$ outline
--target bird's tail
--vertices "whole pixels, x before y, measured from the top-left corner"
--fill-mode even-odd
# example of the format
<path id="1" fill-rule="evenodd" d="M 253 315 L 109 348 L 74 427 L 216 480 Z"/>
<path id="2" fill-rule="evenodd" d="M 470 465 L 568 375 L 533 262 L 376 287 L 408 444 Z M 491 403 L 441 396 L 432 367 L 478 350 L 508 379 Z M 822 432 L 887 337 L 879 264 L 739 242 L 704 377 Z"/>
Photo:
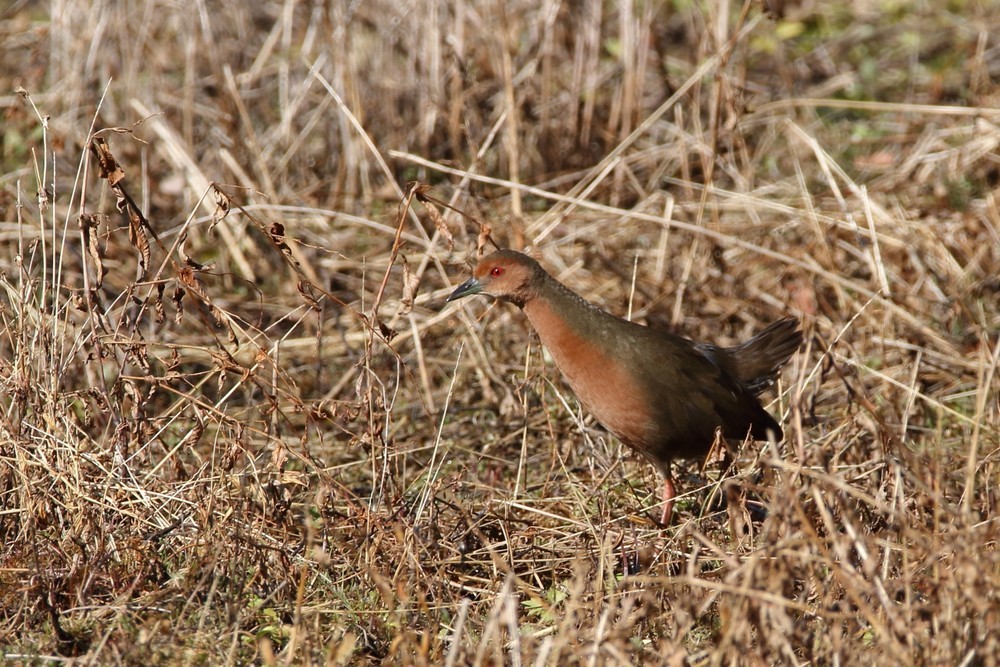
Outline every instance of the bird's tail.
<path id="1" fill-rule="evenodd" d="M 797 318 L 785 318 L 770 325 L 754 337 L 743 343 L 726 349 L 733 373 L 748 390 L 755 394 L 759 394 L 773 384 L 781 367 L 801 345 L 803 338 Z"/>

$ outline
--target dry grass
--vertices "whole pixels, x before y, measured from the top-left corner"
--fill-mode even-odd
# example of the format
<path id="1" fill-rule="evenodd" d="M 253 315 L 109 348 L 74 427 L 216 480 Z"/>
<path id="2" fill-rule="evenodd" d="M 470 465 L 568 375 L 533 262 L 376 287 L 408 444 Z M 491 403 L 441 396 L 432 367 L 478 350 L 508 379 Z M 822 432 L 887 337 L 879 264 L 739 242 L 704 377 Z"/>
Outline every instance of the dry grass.
<path id="1" fill-rule="evenodd" d="M 1 10 L 0 169 L 0 648 L 8 662 L 96 664 L 360 664 L 997 664 L 1000 653 L 1000 391 L 1000 150 L 1000 13 L 995 3 L 789 3 L 778 17 L 726 3 L 176 3 L 10 3 Z M 674 526 L 661 532 L 646 519 L 656 502 L 654 473 L 584 415 L 514 308 L 482 300 L 442 307 L 485 237 L 481 219 L 500 245 L 528 246 L 562 280 L 614 312 L 703 339 L 730 344 L 786 313 L 803 318 L 808 340 L 769 399 L 787 426 L 784 443 L 748 446 L 727 478 L 689 464 Z M 469 216 L 416 202 L 403 185 L 415 179 Z M 745 494 L 747 512 L 719 501 L 726 489 Z"/>

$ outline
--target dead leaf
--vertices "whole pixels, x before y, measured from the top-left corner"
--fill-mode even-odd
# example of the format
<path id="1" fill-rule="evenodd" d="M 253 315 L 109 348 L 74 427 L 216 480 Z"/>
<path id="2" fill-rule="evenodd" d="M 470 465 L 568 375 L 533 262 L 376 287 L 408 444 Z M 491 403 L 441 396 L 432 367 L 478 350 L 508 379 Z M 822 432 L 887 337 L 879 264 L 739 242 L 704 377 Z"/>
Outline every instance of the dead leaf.
<path id="1" fill-rule="evenodd" d="M 202 264 L 190 257 L 186 251 L 186 243 L 188 239 L 188 234 L 186 228 L 181 234 L 177 244 L 177 251 L 185 265 L 195 270 L 200 271 L 207 270 L 211 266 Z"/>
<path id="2" fill-rule="evenodd" d="M 179 324 L 183 319 L 184 310 L 183 305 L 183 300 L 185 293 L 184 289 L 180 287 L 175 289 L 172 297 L 172 301 L 174 304 L 176 312 L 175 317 L 175 322 Z"/>
<path id="3" fill-rule="evenodd" d="M 157 324 L 161 324 L 166 320 L 165 311 L 163 305 L 163 298 L 166 286 L 166 283 L 162 282 L 158 282 L 156 285 L 156 297 L 153 304 L 155 314 L 154 319 Z"/>
<path id="4" fill-rule="evenodd" d="M 403 291 L 399 315 L 403 316 L 407 315 L 412 311 L 416 294 L 420 281 L 420 277 L 411 271 L 407 260 L 405 256 L 402 257 L 403 281 Z"/>
<path id="5" fill-rule="evenodd" d="M 287 450 L 283 444 L 279 441 L 273 449 L 271 459 L 271 464 L 276 471 L 283 471 L 284 468 L 288 459 Z"/>
<path id="6" fill-rule="evenodd" d="M 491 237 L 492 230 L 490 226 L 481 222 L 480 225 L 480 232 L 477 238 L 477 244 L 476 253 L 477 257 L 481 257 L 483 254 L 483 250 L 487 244 L 491 242 L 490 235 Z"/>
<path id="7" fill-rule="evenodd" d="M 124 171 L 117 162 L 110 150 L 104 137 L 94 137 L 91 143 L 91 148 L 98 160 L 99 173 L 100 177 L 108 181 L 109 185 L 114 187 L 126 177 Z"/>
<path id="8" fill-rule="evenodd" d="M 97 136 L 90 141 L 90 150 L 97 157 L 100 177 L 107 180 L 110 188 L 117 198 L 116 208 L 126 216 L 129 222 L 129 241 L 140 254 L 138 280 L 144 280 L 147 275 L 151 257 L 149 241 L 146 233 L 146 229 L 158 240 L 151 226 L 131 197 L 124 189 L 125 173 L 115 159 L 103 137 Z"/>
<path id="9" fill-rule="evenodd" d="M 444 237 L 447 242 L 449 251 L 454 248 L 454 238 L 439 208 L 429 201 L 421 199 L 424 207 L 438 232 Z"/>
<path id="10" fill-rule="evenodd" d="M 299 265 L 295 259 L 290 248 L 285 240 L 285 227 L 280 223 L 274 221 L 267 230 L 268 236 L 285 257 L 293 266 L 298 267 Z"/>
<path id="11" fill-rule="evenodd" d="M 390 342 L 398 333 L 397 331 L 386 325 L 379 320 L 377 322 L 378 328 L 381 334 L 386 342 Z"/>
<path id="12" fill-rule="evenodd" d="M 217 186 L 213 185 L 213 187 L 216 203 L 216 208 L 213 214 L 212 221 L 209 227 L 209 232 L 214 231 L 215 227 L 227 217 L 231 208 L 231 200 L 227 194 L 220 190 Z"/>
<path id="13" fill-rule="evenodd" d="M 96 273 L 94 289 L 98 289 L 102 286 L 103 280 L 107 273 L 107 269 L 104 267 L 95 233 L 98 225 L 97 217 L 92 214 L 80 214 L 78 221 L 83 238 L 84 245 L 95 266 Z"/>
<path id="14" fill-rule="evenodd" d="M 304 281 L 298 281 L 296 285 L 297 290 L 312 310 L 319 312 L 321 309 L 319 303 L 309 292 L 312 287 L 311 283 Z"/>

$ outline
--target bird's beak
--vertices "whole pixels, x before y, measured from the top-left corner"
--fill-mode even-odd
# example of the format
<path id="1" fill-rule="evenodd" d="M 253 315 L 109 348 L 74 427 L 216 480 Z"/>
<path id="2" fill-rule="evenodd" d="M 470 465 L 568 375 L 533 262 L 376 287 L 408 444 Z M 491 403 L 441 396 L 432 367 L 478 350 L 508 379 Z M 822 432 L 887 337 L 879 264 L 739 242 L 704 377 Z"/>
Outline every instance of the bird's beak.
<path id="1" fill-rule="evenodd" d="M 457 287 L 446 300 L 446 303 L 471 295 L 481 293 L 485 286 L 477 279 L 473 277 L 464 282 Z"/>

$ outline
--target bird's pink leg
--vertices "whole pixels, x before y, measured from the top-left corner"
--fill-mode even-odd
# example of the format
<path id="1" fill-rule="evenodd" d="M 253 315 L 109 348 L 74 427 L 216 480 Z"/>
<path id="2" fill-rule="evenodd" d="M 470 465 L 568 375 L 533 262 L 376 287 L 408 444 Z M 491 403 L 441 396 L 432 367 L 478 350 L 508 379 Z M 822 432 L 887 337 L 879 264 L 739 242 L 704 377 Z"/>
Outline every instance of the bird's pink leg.
<path id="1" fill-rule="evenodd" d="M 660 522 L 663 527 L 667 527 L 671 521 L 674 498 L 676 493 L 673 480 L 669 470 L 664 475 L 663 498 L 663 508 Z"/>

